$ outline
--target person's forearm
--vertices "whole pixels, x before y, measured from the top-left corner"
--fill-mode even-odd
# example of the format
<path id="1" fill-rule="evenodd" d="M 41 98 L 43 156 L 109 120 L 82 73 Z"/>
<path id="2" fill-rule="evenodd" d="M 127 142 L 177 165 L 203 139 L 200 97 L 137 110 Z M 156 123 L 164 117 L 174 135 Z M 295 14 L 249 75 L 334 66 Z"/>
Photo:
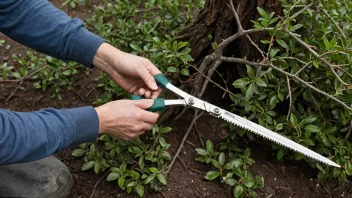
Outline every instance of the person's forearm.
<path id="1" fill-rule="evenodd" d="M 51 3 L 46 0 L 0 0 L 0 31 L 16 41 L 33 49 L 62 60 L 76 61 L 89 67 L 92 65 L 93 58 L 98 48 L 104 41 L 103 39 L 85 29 L 82 20 L 78 19 L 72 19 L 69 17 L 62 11 L 54 7 Z"/>
<path id="2" fill-rule="evenodd" d="M 81 107 L 83 108 L 65 109 L 60 110 L 49 108 L 34 112 L 14 112 L 2 109 L 0 109 L 0 165 L 27 162 L 43 158 L 51 155 L 54 153 L 66 148 L 74 146 L 78 144 L 95 140 L 99 131 L 99 119 L 97 113 L 93 107 Z"/>

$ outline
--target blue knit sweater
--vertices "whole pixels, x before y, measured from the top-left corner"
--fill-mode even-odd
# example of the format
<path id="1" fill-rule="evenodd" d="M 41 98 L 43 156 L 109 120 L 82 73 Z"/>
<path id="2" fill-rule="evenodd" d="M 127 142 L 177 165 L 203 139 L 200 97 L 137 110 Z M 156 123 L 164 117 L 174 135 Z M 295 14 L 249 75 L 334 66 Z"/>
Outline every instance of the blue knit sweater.
<path id="1" fill-rule="evenodd" d="M 97 114 L 93 107 L 85 107 L 70 109 L 62 109 L 60 110 L 49 108 L 34 112 L 16 112 L 0 109 L 0 164 L 9 164 L 27 162 L 43 158 L 61 150 L 78 144 L 96 139 L 99 129 L 99 122 Z M 103 39 L 85 29 L 82 20 L 68 17 L 65 13 L 57 9 L 49 2 L 45 0 L 0 0 L 0 32 L 18 42 L 35 50 L 57 58 L 63 60 L 75 61 L 91 68 L 93 58 L 98 48 L 104 41 Z"/>

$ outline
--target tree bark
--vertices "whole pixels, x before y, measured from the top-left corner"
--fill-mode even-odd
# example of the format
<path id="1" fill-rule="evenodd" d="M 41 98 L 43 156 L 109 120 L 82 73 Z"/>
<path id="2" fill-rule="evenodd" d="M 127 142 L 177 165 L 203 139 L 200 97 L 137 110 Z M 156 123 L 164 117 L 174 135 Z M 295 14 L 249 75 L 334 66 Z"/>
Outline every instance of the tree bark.
<path id="1" fill-rule="evenodd" d="M 229 0 L 206 0 L 204 8 L 193 21 L 180 31 L 176 37 L 176 39 L 190 42 L 190 47 L 192 48 L 191 55 L 194 59 L 196 63 L 202 61 L 204 57 L 213 51 L 211 45 L 212 42 L 220 43 L 225 39 L 237 32 L 237 27 L 233 13 L 228 6 Z M 281 14 L 282 10 L 280 0 L 233 0 L 234 5 L 238 12 L 243 29 L 249 29 L 253 27 L 251 20 L 255 20 L 260 16 L 257 11 L 257 7 L 261 7 L 268 12 L 275 12 L 275 15 Z M 224 56 L 246 57 L 250 60 L 256 60 L 261 58 L 259 53 L 244 36 L 231 44 L 224 50 Z M 259 45 L 261 34 L 250 35 L 253 41 Z M 210 34 L 214 40 L 208 39 Z M 242 72 L 237 70 L 237 74 Z"/>

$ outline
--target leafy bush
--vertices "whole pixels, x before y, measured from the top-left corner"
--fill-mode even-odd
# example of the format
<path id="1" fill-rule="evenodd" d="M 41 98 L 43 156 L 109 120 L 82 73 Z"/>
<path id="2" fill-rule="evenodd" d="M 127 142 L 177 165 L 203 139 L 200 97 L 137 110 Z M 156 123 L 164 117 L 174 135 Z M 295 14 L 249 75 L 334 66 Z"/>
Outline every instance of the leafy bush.
<path id="1" fill-rule="evenodd" d="M 254 162 L 254 160 L 250 158 L 250 149 L 248 148 L 243 151 L 243 150 L 233 146 L 235 142 L 233 138 L 229 138 L 226 140 L 228 144 L 220 144 L 220 150 L 224 150 L 228 152 L 218 152 L 214 151 L 214 146 L 211 140 L 207 140 L 206 145 L 206 149 L 198 148 L 197 147 L 196 151 L 200 156 L 195 160 L 209 164 L 210 162 L 215 170 L 208 171 L 205 176 L 205 179 L 209 180 L 213 180 L 218 178 L 221 182 L 229 186 L 233 187 L 233 196 L 237 198 L 238 197 L 256 197 L 257 195 L 254 189 L 263 187 L 264 182 L 264 178 L 256 176 L 257 177 L 253 177 L 251 173 L 248 169 L 250 164 L 251 166 Z"/>
<path id="2" fill-rule="evenodd" d="M 189 55 L 190 49 L 187 42 L 174 42 L 172 38 L 188 19 L 189 20 L 194 16 L 190 13 L 203 5 L 204 1 L 196 0 L 180 0 L 168 2 L 159 0 L 150 0 L 146 1 L 136 0 L 131 1 L 121 0 L 109 1 L 105 0 L 101 6 L 95 6 L 95 15 L 87 20 L 88 27 L 94 32 L 106 39 L 110 43 L 123 51 L 139 55 L 147 58 L 153 62 L 163 73 L 173 73 L 175 78 L 180 74 L 187 76 L 189 75 L 188 62 L 192 60 L 191 56 Z M 101 82 L 100 85 L 105 91 L 97 102 L 98 105 L 108 101 L 121 95 L 122 90 L 118 90 L 113 82 L 107 83 L 106 74 L 101 74 L 100 78 Z"/>
<path id="3" fill-rule="evenodd" d="M 153 190 L 160 191 L 165 184 L 166 186 L 166 176 L 163 172 L 167 162 L 172 158 L 167 150 L 168 150 L 170 146 L 162 135 L 171 132 L 171 127 L 160 127 L 155 124 L 152 130 L 152 137 L 146 141 L 142 141 L 138 138 L 131 141 L 126 141 L 104 135 L 100 136 L 98 144 L 87 143 L 81 144 L 82 145 L 71 154 L 76 157 L 80 157 L 84 156 L 84 163 L 81 170 L 84 171 L 93 168 L 95 173 L 106 171 L 108 169 L 110 173 L 107 178 L 107 181 L 116 182 L 121 189 L 129 192 L 136 192 L 140 197 L 144 196 L 145 187 L 148 186 Z"/>
<path id="4" fill-rule="evenodd" d="M 352 16 L 348 10 L 352 10 L 352 1 L 315 1 L 314 5 L 306 1 L 289 1 L 283 0 L 284 15 L 280 17 L 274 17 L 274 13 L 267 13 L 263 9 L 257 8 L 261 16 L 257 21 L 253 21 L 255 28 L 274 27 L 268 34 L 266 39 L 261 40 L 265 48 L 262 52 L 269 63 L 286 72 L 286 75 L 271 68 L 258 67 L 254 68 L 247 64 L 247 76 L 236 80 L 233 84 L 240 92 L 230 97 L 234 104 L 233 111 L 258 122 L 262 125 L 286 136 L 328 157 L 342 166 L 342 169 L 327 167 L 323 167 L 314 161 L 303 158 L 313 167 L 317 167 L 319 171 L 318 176 L 319 180 L 337 178 L 341 183 L 345 183 L 347 175 L 352 175 L 351 154 L 352 147 L 350 135 L 352 130 L 352 112 L 340 104 L 344 104 L 348 107 L 352 107 L 352 61 L 351 38 L 352 28 L 350 24 Z M 277 159 L 281 161 L 284 157 L 296 160 L 301 160 L 303 156 L 297 153 L 293 153 L 282 147 L 273 144 L 273 148 L 277 151 Z M 312 85 L 327 94 L 322 95 L 306 86 Z M 308 83 L 304 84 L 300 81 L 293 80 L 292 76 L 298 77 Z M 332 96 L 343 101 L 339 103 L 325 96 Z M 303 12 L 298 15 L 296 13 L 303 9 Z"/>

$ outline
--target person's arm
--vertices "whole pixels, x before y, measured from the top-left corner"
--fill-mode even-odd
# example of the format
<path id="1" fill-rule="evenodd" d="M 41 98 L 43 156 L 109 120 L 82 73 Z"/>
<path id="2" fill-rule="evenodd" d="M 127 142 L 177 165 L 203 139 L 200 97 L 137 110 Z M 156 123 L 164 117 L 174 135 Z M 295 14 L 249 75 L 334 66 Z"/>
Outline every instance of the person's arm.
<path id="1" fill-rule="evenodd" d="M 71 147 L 84 142 L 94 141 L 98 135 L 99 129 L 99 119 L 96 110 L 92 107 L 81 107 L 83 108 L 67 109 L 60 110 L 49 108 L 34 112 L 14 112 L 3 109 L 0 109 L 0 165 L 27 162 L 43 158 L 51 155 L 54 153 L 66 148 Z"/>
<path id="2" fill-rule="evenodd" d="M 35 50 L 62 60 L 76 61 L 88 67 L 91 67 L 93 58 L 98 48 L 104 41 L 103 39 L 84 28 L 83 20 L 68 17 L 66 13 L 54 7 L 51 3 L 46 0 L 0 0 L 0 31 L 9 37 L 18 42 Z"/>

